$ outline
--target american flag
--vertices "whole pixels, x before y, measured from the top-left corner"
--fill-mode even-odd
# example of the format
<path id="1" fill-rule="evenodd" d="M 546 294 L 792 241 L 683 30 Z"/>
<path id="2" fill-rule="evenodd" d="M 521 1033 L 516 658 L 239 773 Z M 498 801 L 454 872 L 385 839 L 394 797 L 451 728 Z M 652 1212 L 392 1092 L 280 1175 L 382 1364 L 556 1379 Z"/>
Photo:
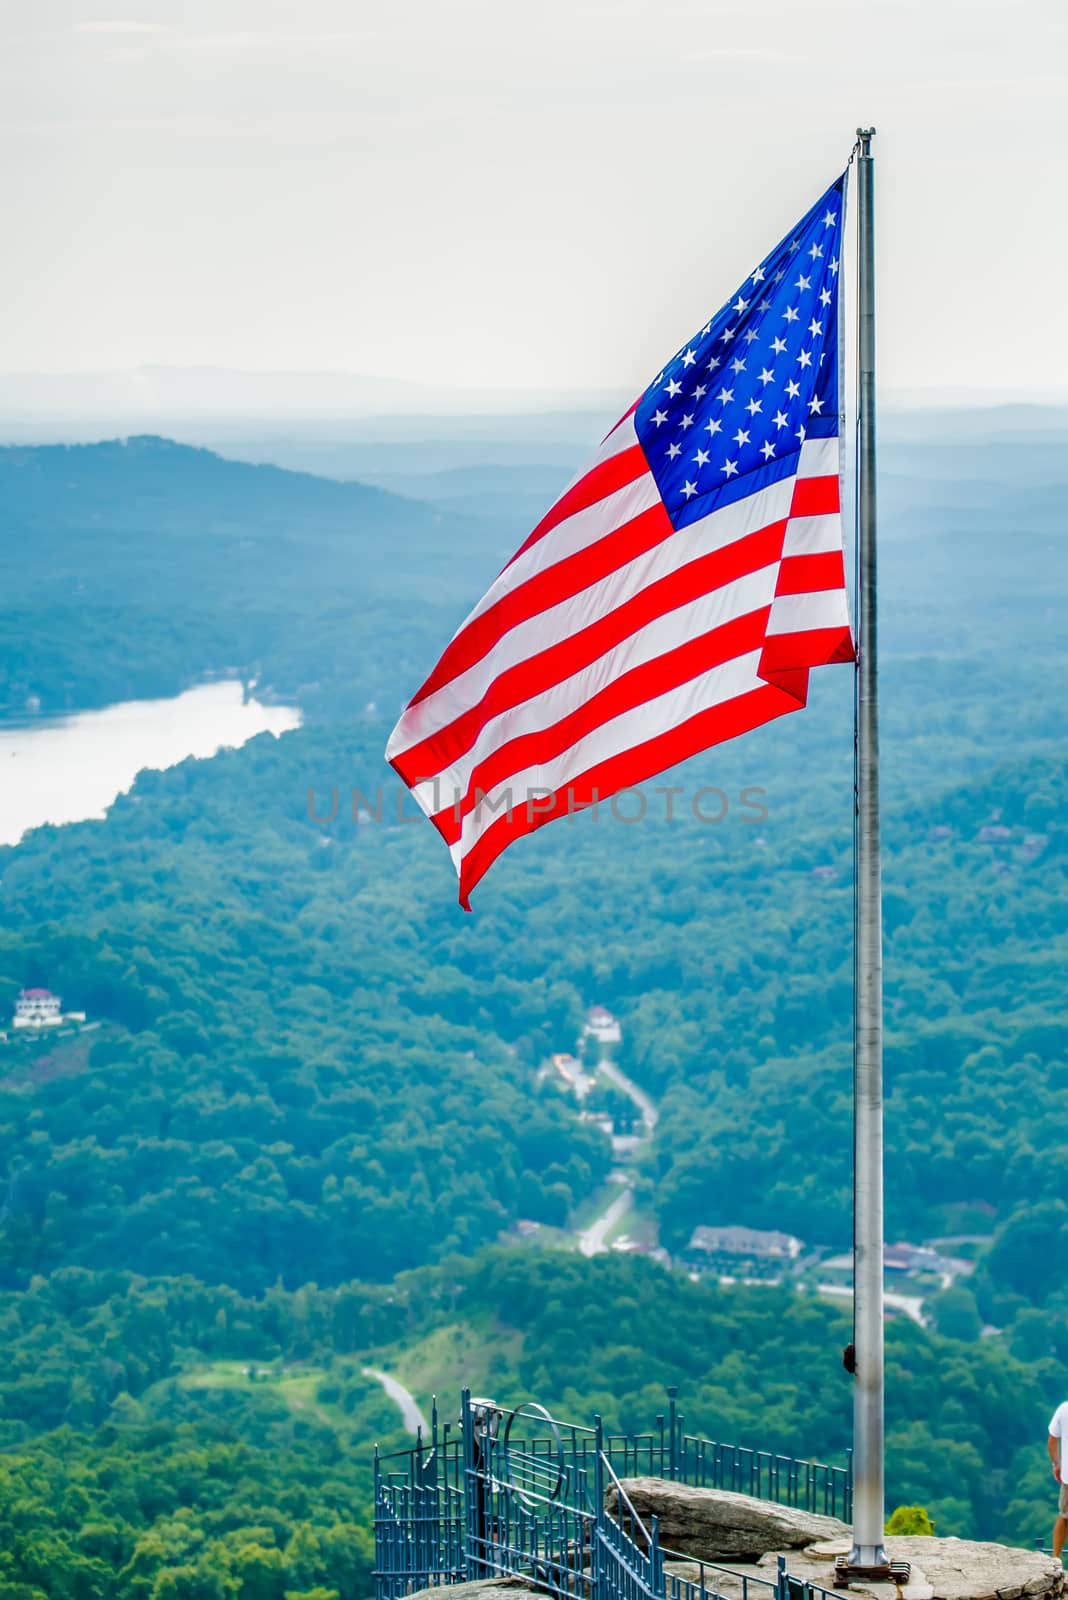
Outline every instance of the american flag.
<path id="1" fill-rule="evenodd" d="M 386 756 L 446 841 L 459 877 L 461 905 L 498 855 L 518 836 L 635 785 L 696 753 L 805 705 L 810 667 L 854 660 L 845 586 L 839 484 L 839 291 L 845 186 L 843 174 L 747 278 L 736 295 L 666 364 L 521 546 L 453 638 L 393 730 Z"/>

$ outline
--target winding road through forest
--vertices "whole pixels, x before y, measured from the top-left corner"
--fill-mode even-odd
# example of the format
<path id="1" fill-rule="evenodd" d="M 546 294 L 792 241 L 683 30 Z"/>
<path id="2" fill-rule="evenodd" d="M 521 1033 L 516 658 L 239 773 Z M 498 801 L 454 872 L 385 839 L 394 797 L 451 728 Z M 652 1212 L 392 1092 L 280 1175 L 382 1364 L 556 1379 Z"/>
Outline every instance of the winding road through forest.
<path id="1" fill-rule="evenodd" d="M 598 1068 L 611 1083 L 632 1100 L 641 1115 L 645 1129 L 651 1134 L 658 1120 L 659 1111 L 651 1097 L 622 1072 L 607 1056 L 603 1055 Z"/>
<path id="2" fill-rule="evenodd" d="M 633 1189 L 628 1185 L 622 1189 L 578 1236 L 579 1250 L 583 1256 L 591 1257 L 606 1250 L 608 1246 L 606 1242 L 607 1235 L 615 1224 L 625 1213 L 633 1197 Z"/>
<path id="3" fill-rule="evenodd" d="M 425 1436 L 429 1434 L 429 1427 L 425 1416 L 411 1392 L 393 1376 L 381 1370 L 368 1367 L 362 1369 L 363 1375 L 373 1379 L 381 1385 L 388 1398 L 395 1403 L 400 1411 L 404 1427 L 409 1432 L 415 1435 L 421 1428 Z"/>
<path id="4" fill-rule="evenodd" d="M 633 1199 L 633 1190 L 627 1171 L 623 1170 L 613 1175 L 623 1182 L 624 1187 L 608 1201 L 593 1219 L 577 1236 L 579 1252 L 589 1258 L 609 1249 L 608 1236 L 617 1223 L 626 1213 Z M 640 1115 L 642 1127 L 640 1138 L 647 1139 L 657 1124 L 658 1109 L 650 1097 L 613 1063 L 602 1047 L 602 1053 L 597 1072 L 632 1101 Z"/>
<path id="5" fill-rule="evenodd" d="M 591 1257 L 609 1250 L 608 1235 L 625 1214 L 633 1199 L 633 1190 L 626 1170 L 620 1170 L 615 1176 L 624 1184 L 577 1236 L 578 1248 L 583 1256 Z M 427 1420 L 413 1394 L 393 1375 L 377 1368 L 365 1367 L 362 1374 L 379 1383 L 387 1396 L 399 1408 L 404 1428 L 413 1435 L 421 1428 L 426 1436 L 429 1432 Z M 651 1098 L 611 1062 L 607 1055 L 603 1055 L 598 1069 L 611 1084 L 630 1098 L 640 1115 L 642 1123 L 642 1138 L 647 1138 L 655 1127 L 658 1114 L 657 1108 Z"/>

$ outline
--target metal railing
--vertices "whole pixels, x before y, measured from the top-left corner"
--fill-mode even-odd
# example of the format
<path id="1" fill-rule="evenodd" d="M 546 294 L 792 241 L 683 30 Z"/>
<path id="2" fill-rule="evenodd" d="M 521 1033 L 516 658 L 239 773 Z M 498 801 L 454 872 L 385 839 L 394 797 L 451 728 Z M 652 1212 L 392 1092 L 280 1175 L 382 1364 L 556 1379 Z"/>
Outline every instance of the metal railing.
<path id="1" fill-rule="evenodd" d="M 687 1436 L 672 1388 L 667 1416 L 658 1416 L 653 1431 L 642 1435 L 606 1435 L 598 1417 L 593 1427 L 560 1422 L 535 1403 L 511 1409 L 475 1400 L 464 1390 L 458 1423 L 441 1425 L 435 1400 L 429 1440 L 420 1431 L 414 1448 L 384 1457 L 375 1452 L 375 1600 L 399 1600 L 421 1589 L 485 1577 L 521 1575 L 558 1600 L 723 1600 L 722 1583 L 740 1600 L 833 1600 L 826 1590 L 790 1576 L 781 1560 L 775 1576 L 751 1576 L 662 1547 L 656 1517 L 645 1523 L 626 1492 L 625 1479 L 643 1475 L 732 1490 L 847 1519 L 851 1514 L 851 1470 Z"/>

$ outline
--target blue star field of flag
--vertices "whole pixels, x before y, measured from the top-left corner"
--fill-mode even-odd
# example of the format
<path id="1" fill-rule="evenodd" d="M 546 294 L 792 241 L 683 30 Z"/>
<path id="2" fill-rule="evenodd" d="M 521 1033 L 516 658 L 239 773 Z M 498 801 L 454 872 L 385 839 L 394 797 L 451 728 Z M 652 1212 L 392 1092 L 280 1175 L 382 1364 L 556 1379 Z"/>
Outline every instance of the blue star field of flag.
<path id="1" fill-rule="evenodd" d="M 827 437 L 838 434 L 838 298 L 845 182 L 843 174 L 743 283 L 733 301 L 723 307 L 673 359 L 643 394 L 634 413 L 637 435 L 674 527 L 688 525 L 723 504 L 742 498 L 796 471 L 798 452 L 805 437 Z"/>

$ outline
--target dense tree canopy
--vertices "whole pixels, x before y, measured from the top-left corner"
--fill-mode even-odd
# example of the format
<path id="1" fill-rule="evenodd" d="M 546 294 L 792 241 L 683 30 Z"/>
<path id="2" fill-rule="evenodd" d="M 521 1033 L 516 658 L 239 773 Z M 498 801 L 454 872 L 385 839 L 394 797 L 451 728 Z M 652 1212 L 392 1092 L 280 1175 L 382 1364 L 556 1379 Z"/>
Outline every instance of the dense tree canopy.
<path id="1" fill-rule="evenodd" d="M 849 672 L 817 674 L 809 710 L 699 759 L 650 789 L 640 829 L 602 812 L 560 823 L 509 851 L 463 916 L 441 842 L 400 798 L 381 757 L 392 714 L 517 538 L 492 522 L 362 488 L 229 463 L 146 439 L 81 451 L 0 451 L 6 621 L 0 625 L 0 710 L 7 715 L 165 693 L 229 667 L 302 704 L 304 729 L 141 779 L 102 822 L 39 830 L 0 857 L 0 1018 L 23 984 L 46 983 L 99 1027 L 58 1041 L 0 1042 L 0 1325 L 9 1361 L 0 1383 L 0 1600 L 354 1599 L 368 1592 L 368 1444 L 396 1433 L 397 1417 L 360 1367 L 397 1361 L 420 1396 L 466 1376 L 480 1388 L 643 1429 L 677 1381 L 695 1430 L 840 1460 L 849 1431 L 842 1313 L 816 1296 L 698 1285 L 638 1262 L 483 1249 L 520 1218 L 561 1226 L 609 1173 L 610 1144 L 537 1070 L 549 1052 L 574 1048 L 585 1007 L 599 1001 L 623 1018 L 622 1063 L 661 1103 L 638 1198 L 673 1250 L 702 1222 L 789 1228 L 812 1244 L 848 1244 L 851 955 Z M 888 1213 L 895 1234 L 966 1234 L 981 1257 L 973 1280 L 930 1297 L 931 1334 L 906 1323 L 890 1329 L 888 1468 L 892 1500 L 927 1506 L 941 1531 L 1033 1539 L 1047 1522 L 1048 1474 L 1041 1438 L 1068 1360 L 1063 1013 L 1068 779 L 1058 707 L 1035 689 L 1037 652 L 1052 682 L 1064 663 L 1061 499 L 1035 487 L 1061 470 L 1035 445 L 1000 453 L 1000 483 L 974 490 L 983 463 L 969 444 L 938 461 L 917 446 L 888 486 L 883 577 Z M 603 1088 L 593 1102 L 625 1126 L 630 1104 Z M 701 787 L 717 790 L 715 825 L 693 803 Z"/>

